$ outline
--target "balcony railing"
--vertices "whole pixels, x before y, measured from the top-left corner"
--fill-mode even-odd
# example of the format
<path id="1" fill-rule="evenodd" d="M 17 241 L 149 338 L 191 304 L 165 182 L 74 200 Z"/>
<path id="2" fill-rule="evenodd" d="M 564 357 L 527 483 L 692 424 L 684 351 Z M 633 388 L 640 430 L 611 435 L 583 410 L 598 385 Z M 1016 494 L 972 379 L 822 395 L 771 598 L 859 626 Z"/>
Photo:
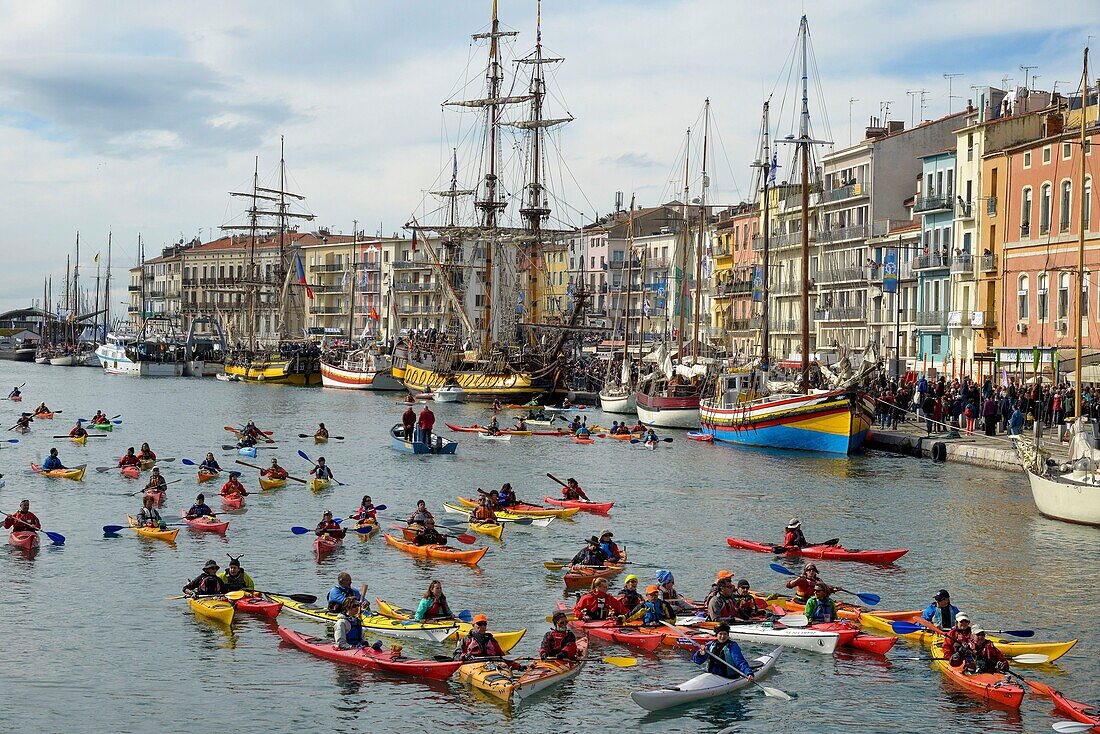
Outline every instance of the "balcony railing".
<path id="1" fill-rule="evenodd" d="M 914 278 L 913 265 L 912 260 L 905 260 L 897 264 L 897 276 L 898 280 L 906 280 Z M 876 263 L 876 266 L 870 268 L 870 278 L 871 282 L 880 283 L 883 281 L 884 269 L 881 263 Z"/>
<path id="2" fill-rule="evenodd" d="M 415 261 L 400 260 L 392 262 L 392 267 L 395 269 L 427 269 L 432 267 L 431 263 L 424 261 Z"/>
<path id="3" fill-rule="evenodd" d="M 867 280 L 869 274 L 867 268 L 838 268 L 834 269 L 819 269 L 814 279 L 816 283 L 835 283 Z"/>
<path id="4" fill-rule="evenodd" d="M 129 285 L 127 290 L 129 291 L 127 292 L 138 292 L 142 290 L 142 286 L 140 285 Z"/>
<path id="5" fill-rule="evenodd" d="M 310 272 L 317 273 L 321 272 L 332 273 L 344 272 L 348 269 L 348 265 L 343 263 L 339 263 L 337 264 L 316 264 L 310 265 Z"/>
<path id="6" fill-rule="evenodd" d="M 955 216 L 961 219 L 972 219 L 974 216 L 974 211 L 973 202 L 969 201 L 964 201 L 960 199 L 956 201 L 955 208 Z"/>
<path id="7" fill-rule="evenodd" d="M 801 331 L 801 324 L 800 320 L 775 320 L 770 330 L 777 333 L 797 333 Z"/>
<path id="8" fill-rule="evenodd" d="M 769 238 L 769 248 L 773 251 L 784 248 L 794 246 L 800 246 L 802 242 L 802 231 L 779 234 L 771 234 Z M 764 239 L 762 235 L 754 235 L 752 242 L 752 249 L 755 251 L 763 251 Z M 810 243 L 816 242 L 815 233 L 811 231 L 809 239 Z"/>
<path id="9" fill-rule="evenodd" d="M 749 318 L 747 319 L 731 319 L 726 322 L 726 331 L 745 331 L 759 328 L 759 318 Z"/>
<path id="10" fill-rule="evenodd" d="M 912 324 L 915 320 L 917 312 L 913 309 L 902 309 L 900 314 L 896 313 L 894 309 L 890 308 L 877 308 L 872 310 L 868 323 L 881 324 L 893 324 L 896 320 L 903 324 Z"/>
<path id="11" fill-rule="evenodd" d="M 983 273 L 996 272 L 997 264 L 996 256 L 991 254 L 989 255 L 982 255 L 980 258 L 980 268 Z"/>
<path id="12" fill-rule="evenodd" d="M 870 187 L 859 183 L 849 185 L 825 191 L 820 195 L 820 201 L 822 204 L 829 203 L 858 196 L 865 196 L 870 194 Z"/>
<path id="13" fill-rule="evenodd" d="M 437 286 L 431 283 L 403 283 L 399 282 L 393 284 L 394 291 L 415 292 L 433 291 L 437 289 Z"/>
<path id="14" fill-rule="evenodd" d="M 343 293 L 348 291 L 348 289 L 341 285 L 337 284 L 335 285 L 311 285 L 311 289 L 314 293 L 321 294 Z"/>
<path id="15" fill-rule="evenodd" d="M 913 258 L 913 270 L 917 271 L 921 270 L 950 268 L 951 262 L 951 258 L 950 254 L 932 254 L 928 255 L 921 255 Z"/>
<path id="16" fill-rule="evenodd" d="M 1025 222 L 1020 225 L 1020 237 L 1025 238 L 1030 237 L 1031 228 L 1030 226 L 1030 222 Z"/>
<path id="17" fill-rule="evenodd" d="M 865 307 L 859 306 L 846 306 L 833 308 L 819 309 L 814 312 L 814 319 L 824 321 L 861 320 L 865 318 L 867 313 Z"/>
<path id="18" fill-rule="evenodd" d="M 914 212 L 921 213 L 950 210 L 952 208 L 950 196 L 929 196 L 925 197 L 919 197 L 914 200 Z"/>
<path id="19" fill-rule="evenodd" d="M 950 273 L 962 276 L 973 276 L 973 271 L 974 261 L 972 256 L 968 253 L 964 253 L 954 257 L 950 265 Z"/>
<path id="20" fill-rule="evenodd" d="M 800 280 L 771 284 L 770 292 L 772 295 L 783 296 L 796 295 L 802 293 L 802 284 Z"/>
<path id="21" fill-rule="evenodd" d="M 645 266 L 647 270 L 660 269 L 667 269 L 670 264 L 670 260 L 667 258 L 658 258 L 648 258 L 645 262 Z"/>
<path id="22" fill-rule="evenodd" d="M 947 323 L 947 313 L 943 311 L 919 311 L 916 315 L 916 324 L 919 326 L 937 326 L 945 329 Z"/>
<path id="23" fill-rule="evenodd" d="M 724 297 L 752 293 L 753 285 L 752 281 L 738 280 L 736 281 L 715 285 L 713 292 L 716 297 Z"/>
<path id="24" fill-rule="evenodd" d="M 947 316 L 947 325 L 952 328 L 961 328 L 965 327 L 978 328 L 993 328 L 995 323 L 994 318 L 994 313 L 990 311 L 971 311 L 961 310 L 949 312 Z"/>
<path id="25" fill-rule="evenodd" d="M 316 305 L 310 307 L 309 311 L 311 315 L 335 315 L 344 313 L 345 309 L 341 307 L 331 306 L 322 306 Z"/>
<path id="26" fill-rule="evenodd" d="M 362 262 L 358 263 L 356 267 L 360 271 L 379 271 L 381 268 L 381 263 L 376 261 L 369 261 L 367 262 Z"/>
<path id="27" fill-rule="evenodd" d="M 867 237 L 868 229 L 866 225 L 855 225 L 846 227 L 836 227 L 817 232 L 816 240 L 820 243 L 830 243 L 848 240 L 862 239 Z"/>

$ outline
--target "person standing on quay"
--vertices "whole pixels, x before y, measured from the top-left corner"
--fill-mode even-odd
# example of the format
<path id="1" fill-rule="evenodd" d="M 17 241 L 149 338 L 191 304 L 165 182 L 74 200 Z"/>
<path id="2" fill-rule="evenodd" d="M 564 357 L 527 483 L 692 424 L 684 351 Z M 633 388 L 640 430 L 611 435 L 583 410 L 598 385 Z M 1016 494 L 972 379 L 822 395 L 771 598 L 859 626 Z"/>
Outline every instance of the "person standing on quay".
<path id="1" fill-rule="evenodd" d="M 999 413 L 997 403 L 994 399 L 991 392 L 985 398 L 982 407 L 982 414 L 985 424 L 985 436 L 995 436 L 996 432 L 996 427 Z"/>

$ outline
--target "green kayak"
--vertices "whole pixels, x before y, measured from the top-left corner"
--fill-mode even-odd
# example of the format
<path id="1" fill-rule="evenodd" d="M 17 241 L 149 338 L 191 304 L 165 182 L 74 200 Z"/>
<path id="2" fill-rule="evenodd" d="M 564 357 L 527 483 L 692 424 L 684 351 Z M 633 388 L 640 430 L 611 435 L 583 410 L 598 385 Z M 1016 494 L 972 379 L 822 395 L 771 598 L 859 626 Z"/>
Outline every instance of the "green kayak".
<path id="1" fill-rule="evenodd" d="M 100 430 L 109 432 L 113 430 L 113 424 L 109 422 L 105 423 L 97 424 L 92 424 L 92 428 Z"/>

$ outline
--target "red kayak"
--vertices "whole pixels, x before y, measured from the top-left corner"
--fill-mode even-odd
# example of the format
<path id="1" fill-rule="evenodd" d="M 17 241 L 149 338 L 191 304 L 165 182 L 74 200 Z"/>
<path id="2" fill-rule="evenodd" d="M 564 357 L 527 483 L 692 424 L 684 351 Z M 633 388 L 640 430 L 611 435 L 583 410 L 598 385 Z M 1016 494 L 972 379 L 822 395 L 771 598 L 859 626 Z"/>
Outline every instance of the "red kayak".
<path id="1" fill-rule="evenodd" d="M 243 598 L 235 601 L 234 605 L 237 611 L 250 613 L 255 615 L 273 619 L 278 616 L 283 606 L 282 602 L 272 601 L 261 595 L 256 595 Z"/>
<path id="2" fill-rule="evenodd" d="M 335 647 L 331 640 L 307 636 L 284 627 L 278 627 L 277 632 L 283 640 L 301 650 L 325 659 L 371 669 L 442 681 L 448 678 L 464 664 L 461 660 L 443 662 L 397 657 L 388 649 L 376 650 L 370 647 L 364 647 L 348 650 L 341 650 Z"/>
<path id="3" fill-rule="evenodd" d="M 39 548 L 40 542 L 37 532 L 28 530 L 24 531 L 18 531 L 12 530 L 9 534 L 9 544 L 15 547 L 23 549 L 27 551 L 33 551 Z"/>
<path id="4" fill-rule="evenodd" d="M 839 633 L 838 646 L 845 646 L 876 654 L 885 655 L 899 639 L 895 636 L 878 636 L 865 633 L 854 623 L 842 621 L 828 623 L 814 623 L 809 625 L 809 629 Z"/>
<path id="5" fill-rule="evenodd" d="M 241 508 L 244 500 L 243 496 L 239 494 L 234 494 L 230 495 L 222 495 L 223 506 L 229 510 Z"/>
<path id="6" fill-rule="evenodd" d="M 1051 689 L 1050 694 L 1055 706 L 1056 711 L 1069 717 L 1078 722 L 1094 724 L 1100 727 L 1100 708 L 1072 700 L 1066 697 L 1059 691 Z"/>
<path id="7" fill-rule="evenodd" d="M 224 535 L 229 525 L 229 521 L 219 521 L 216 517 L 208 516 L 204 516 L 188 519 L 186 516 L 186 509 L 181 514 L 182 520 L 192 529 L 198 531 L 218 533 Z"/>
<path id="8" fill-rule="evenodd" d="M 575 443 L 588 445 L 594 443 L 594 439 L 578 436 L 573 436 L 573 440 Z"/>
<path id="9" fill-rule="evenodd" d="M 314 546 L 314 550 L 318 560 L 335 550 L 343 541 L 342 537 L 337 538 L 327 534 L 315 537 Z"/>
<path id="10" fill-rule="evenodd" d="M 653 652 L 663 645 L 664 638 L 663 628 L 656 630 L 635 625 L 619 625 L 615 620 L 585 621 L 575 619 L 568 624 L 575 630 L 582 631 L 598 639 L 634 647 Z M 571 614 L 572 609 L 560 600 L 557 604 L 558 609 Z"/>
<path id="11" fill-rule="evenodd" d="M 909 549 L 875 550 L 847 549 L 838 545 L 812 545 L 800 548 L 782 546 L 728 537 L 727 542 L 731 547 L 765 553 L 799 555 L 807 558 L 840 561 L 849 561 L 887 564 L 895 561 L 907 553 Z"/>
<path id="12" fill-rule="evenodd" d="M 140 477 L 140 469 L 136 466 L 124 466 L 120 471 L 123 478 L 132 479 L 136 479 Z"/>
<path id="13" fill-rule="evenodd" d="M 549 496 L 544 496 L 543 501 L 551 505 L 569 508 L 578 508 L 585 511 L 600 514 L 606 514 L 613 506 L 615 502 L 606 502 L 602 503 L 582 500 L 578 500 L 556 499 Z"/>

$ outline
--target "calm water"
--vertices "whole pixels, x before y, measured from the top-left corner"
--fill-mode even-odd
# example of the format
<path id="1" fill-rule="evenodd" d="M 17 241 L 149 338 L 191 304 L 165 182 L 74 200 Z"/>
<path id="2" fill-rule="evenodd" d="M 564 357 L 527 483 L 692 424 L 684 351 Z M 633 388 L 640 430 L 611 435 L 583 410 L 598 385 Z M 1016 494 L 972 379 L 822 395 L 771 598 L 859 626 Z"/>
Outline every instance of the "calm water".
<path id="1" fill-rule="evenodd" d="M 991 709 L 951 687 L 925 662 L 926 652 L 900 641 L 887 659 L 852 652 L 826 656 L 787 650 L 772 683 L 795 696 L 789 704 L 752 693 L 661 715 L 647 715 L 628 699 L 630 690 L 681 681 L 699 672 L 681 652 L 644 656 L 633 670 L 591 663 L 576 680 L 508 712 L 453 682 L 429 685 L 348 669 L 281 646 L 268 624 L 243 614 L 230 633 L 194 618 L 183 601 L 168 601 L 210 556 L 224 565 L 227 553 L 237 554 L 261 588 L 324 595 L 341 569 L 370 584 L 369 594 L 412 606 L 432 579 L 441 579 L 454 607 L 488 612 L 493 629 L 529 629 L 516 654 L 533 655 L 563 584 L 541 561 L 575 552 L 586 537 L 609 526 L 630 551 L 644 582 L 660 567 L 674 569 L 681 591 L 701 596 L 720 567 L 764 590 L 779 590 L 784 579 L 768 568 L 771 556 L 729 549 L 725 536 L 777 537 L 791 516 L 801 517 L 811 538 L 840 537 L 853 546 L 912 548 L 895 567 L 822 562 L 825 579 L 883 596 L 882 609 L 922 607 L 938 587 L 950 588 L 958 604 L 991 628 L 1034 627 L 1043 640 L 1083 638 L 1060 663 L 1024 671 L 1082 700 L 1098 699 L 1097 642 L 1091 628 L 1100 580 L 1100 531 L 1044 520 L 1034 511 L 1023 476 L 873 454 L 848 460 L 714 447 L 682 440 L 653 453 L 611 441 L 585 447 L 554 437 L 515 438 L 506 444 L 460 434 L 458 456 L 417 459 L 390 450 L 386 430 L 400 418 L 393 396 L 230 384 L 207 380 L 145 380 L 101 375 L 98 371 L 0 363 L 0 390 L 26 381 L 24 407 L 45 400 L 64 416 L 39 422 L 18 448 L 0 450 L 0 472 L 7 474 L 0 507 L 9 512 L 26 496 L 47 528 L 67 534 L 66 547 L 46 547 L 30 560 L 4 546 L 0 552 L 0 635 L 5 641 L 0 680 L 6 728 L 51 731 L 114 731 L 187 730 L 172 723 L 188 708 L 218 707 L 257 730 L 292 732 L 337 727 L 358 731 L 576 731 L 588 727 L 659 732 L 684 731 L 853 731 L 1049 732 L 1050 702 L 1028 696 L 1020 713 Z M 250 417 L 281 440 L 274 453 L 294 474 L 309 471 L 294 451 L 325 455 L 346 486 L 316 496 L 297 485 L 251 497 L 223 538 L 182 530 L 176 547 L 131 537 L 104 539 L 100 528 L 138 510 L 138 484 L 90 470 L 83 484 L 24 475 L 22 469 L 57 445 L 66 464 L 110 465 L 129 446 L 148 440 L 159 455 L 200 459 L 207 449 L 229 464 L 224 426 Z M 290 525 L 314 525 L 326 507 L 345 517 L 365 492 L 403 516 L 423 497 L 435 512 L 446 499 L 510 481 L 524 500 L 558 492 L 546 473 L 577 477 L 593 497 L 618 501 L 609 519 L 587 515 L 543 529 L 506 527 L 478 568 L 418 561 L 382 542 L 353 539 L 320 565 L 312 558 L 310 538 L 290 534 Z M 82 448 L 49 438 L 100 408 L 125 420 L 114 434 Z M 165 465 L 171 510 L 187 506 L 198 491 L 193 475 L 178 460 Z M 486 422 L 486 411 L 474 405 L 437 405 L 438 421 Z M 311 432 L 319 419 L 348 440 L 319 447 L 291 436 Z M 286 615 L 281 622 L 316 635 L 324 627 Z M 15 405 L 0 401 L 5 427 L 14 424 Z M 595 642 L 600 653 L 635 654 Z"/>

